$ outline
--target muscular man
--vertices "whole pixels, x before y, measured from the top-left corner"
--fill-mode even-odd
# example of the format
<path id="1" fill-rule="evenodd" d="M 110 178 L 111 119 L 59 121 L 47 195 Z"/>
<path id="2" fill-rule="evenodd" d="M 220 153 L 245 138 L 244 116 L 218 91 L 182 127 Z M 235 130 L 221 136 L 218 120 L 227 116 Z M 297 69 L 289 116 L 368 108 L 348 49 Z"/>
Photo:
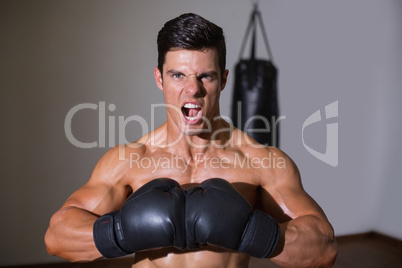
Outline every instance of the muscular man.
<path id="1" fill-rule="evenodd" d="M 221 118 L 219 106 L 220 93 L 225 88 L 228 72 L 225 68 L 226 49 L 222 29 L 214 24 L 195 14 L 185 14 L 166 23 L 158 34 L 158 66 L 153 70 L 157 86 L 163 93 L 168 118 L 164 124 L 133 143 L 112 148 L 98 162 L 89 181 L 70 196 L 62 207 L 52 217 L 45 238 L 48 252 L 70 261 L 90 261 L 103 257 L 116 257 L 135 252 L 133 267 L 247 267 L 251 256 L 269 258 L 278 265 L 286 267 L 327 267 L 333 264 L 337 251 L 333 230 L 324 213 L 317 204 L 303 189 L 298 169 L 292 160 L 278 148 L 261 146 L 245 133 L 237 129 Z"/>

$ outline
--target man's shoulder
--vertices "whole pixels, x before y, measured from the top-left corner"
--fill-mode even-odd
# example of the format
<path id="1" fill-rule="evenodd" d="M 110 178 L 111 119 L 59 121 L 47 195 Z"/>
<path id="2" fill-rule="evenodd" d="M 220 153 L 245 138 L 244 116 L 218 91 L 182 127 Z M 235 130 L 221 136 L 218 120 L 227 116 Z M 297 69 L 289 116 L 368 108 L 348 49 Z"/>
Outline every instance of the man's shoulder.
<path id="1" fill-rule="evenodd" d="M 161 138 L 157 136 L 161 132 L 156 129 L 146 134 L 137 140 L 129 143 L 123 144 L 118 145 L 111 149 L 112 155 L 114 152 L 114 157 L 116 157 L 116 153 L 117 153 L 120 160 L 129 158 L 130 155 L 133 154 L 144 156 L 151 153 L 155 148 L 159 147 L 154 145 L 160 142 L 155 142 Z"/>
<path id="2" fill-rule="evenodd" d="M 111 148 L 101 157 L 97 164 L 98 168 L 112 168 L 110 167 L 124 169 L 126 166 L 130 158 L 130 155 L 134 153 L 141 155 L 143 155 L 145 150 L 145 146 L 141 144 L 136 142 L 125 144 L 121 144 Z"/>
<path id="3" fill-rule="evenodd" d="M 282 176 L 283 173 L 289 172 L 298 172 L 296 165 L 289 155 L 279 148 L 273 146 L 269 146 L 263 145 L 254 140 L 251 136 L 246 133 L 242 131 L 237 129 L 233 134 L 233 147 L 237 149 L 243 155 L 247 158 L 254 163 L 254 166 L 259 166 L 258 170 L 260 170 L 264 173 L 269 172 L 270 175 Z"/>
<path id="4" fill-rule="evenodd" d="M 245 154 L 256 156 L 265 156 L 269 154 L 282 154 L 283 152 L 279 149 L 275 147 L 269 146 L 264 145 L 259 143 L 251 136 L 239 129 L 235 129 L 233 132 L 231 144 L 234 148 L 236 148 L 241 151 Z"/>

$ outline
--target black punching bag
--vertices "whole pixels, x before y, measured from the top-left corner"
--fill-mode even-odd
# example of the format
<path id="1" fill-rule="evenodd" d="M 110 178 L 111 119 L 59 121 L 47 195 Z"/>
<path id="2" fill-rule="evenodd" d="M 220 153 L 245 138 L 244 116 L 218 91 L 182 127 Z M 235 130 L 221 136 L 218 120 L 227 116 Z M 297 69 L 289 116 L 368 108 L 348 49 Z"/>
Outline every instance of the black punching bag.
<path id="1" fill-rule="evenodd" d="M 257 6 L 255 6 L 250 19 L 243 42 L 240 53 L 240 61 L 236 64 L 235 71 L 235 80 L 232 104 L 232 118 L 234 126 L 246 132 L 258 142 L 264 145 L 274 146 L 279 147 L 279 128 L 277 124 L 279 111 L 278 107 L 277 86 L 277 69 L 274 65 L 268 42 L 260 13 Z M 256 36 L 257 20 L 259 21 L 268 53 L 269 60 L 255 59 Z M 245 44 L 251 31 L 252 35 L 251 46 L 251 54 L 249 59 L 242 59 Z"/>

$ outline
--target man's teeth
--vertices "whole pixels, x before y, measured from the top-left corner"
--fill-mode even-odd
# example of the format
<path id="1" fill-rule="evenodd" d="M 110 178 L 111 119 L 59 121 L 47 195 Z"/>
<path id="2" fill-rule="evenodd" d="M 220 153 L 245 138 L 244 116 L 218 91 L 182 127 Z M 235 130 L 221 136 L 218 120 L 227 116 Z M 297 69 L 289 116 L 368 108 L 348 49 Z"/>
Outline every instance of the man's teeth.
<path id="1" fill-rule="evenodd" d="M 199 115 L 203 112 L 200 110 L 197 114 L 196 116 L 192 117 L 184 115 L 187 120 L 195 120 L 201 116 Z"/>
<path id="2" fill-rule="evenodd" d="M 190 103 L 186 103 L 184 106 L 184 108 L 200 108 L 200 106 L 196 104 Z"/>

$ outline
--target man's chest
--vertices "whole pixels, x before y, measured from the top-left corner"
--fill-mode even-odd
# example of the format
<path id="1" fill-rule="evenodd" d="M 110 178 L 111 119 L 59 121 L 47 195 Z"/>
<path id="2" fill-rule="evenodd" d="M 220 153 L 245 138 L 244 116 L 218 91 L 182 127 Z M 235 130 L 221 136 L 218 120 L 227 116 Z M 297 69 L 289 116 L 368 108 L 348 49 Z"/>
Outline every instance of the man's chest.
<path id="1" fill-rule="evenodd" d="M 212 156 L 214 155 L 200 157 L 195 160 L 170 154 L 162 154 L 157 156 L 139 157 L 133 157 L 130 161 L 130 171 L 125 179 L 134 191 L 147 182 L 156 178 L 170 178 L 175 180 L 185 189 L 196 185 L 209 178 L 221 178 L 226 180 L 233 184 L 252 205 L 257 197 L 259 182 L 260 171 L 257 163 L 252 162 L 247 158 L 236 154 L 221 156 Z"/>

